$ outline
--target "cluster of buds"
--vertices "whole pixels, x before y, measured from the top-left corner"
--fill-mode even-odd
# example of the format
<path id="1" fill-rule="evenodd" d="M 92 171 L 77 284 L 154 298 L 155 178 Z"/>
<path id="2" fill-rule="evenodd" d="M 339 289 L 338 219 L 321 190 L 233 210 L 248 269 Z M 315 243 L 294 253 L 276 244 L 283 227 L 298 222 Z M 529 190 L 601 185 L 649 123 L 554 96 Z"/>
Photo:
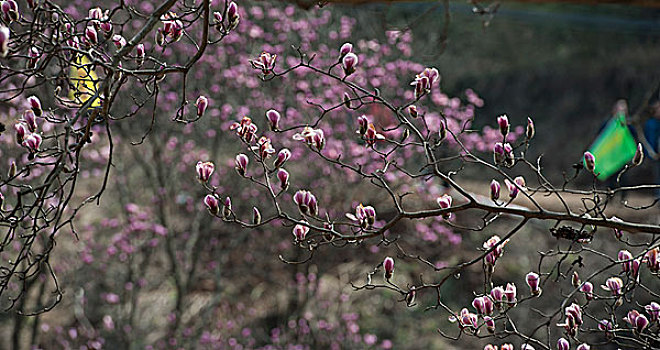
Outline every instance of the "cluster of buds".
<path id="1" fill-rule="evenodd" d="M 285 169 L 281 168 L 279 168 L 277 174 L 277 179 L 278 177 L 280 187 L 282 191 L 286 191 L 289 185 L 289 174 Z"/>
<path id="2" fill-rule="evenodd" d="M 538 274 L 533 272 L 529 272 L 526 276 L 526 281 L 528 285 L 530 288 L 531 293 L 536 296 L 540 296 L 541 292 L 542 292 L 540 286 L 540 278 Z"/>
<path id="3" fill-rule="evenodd" d="M 346 214 L 346 217 L 353 221 L 357 221 L 363 229 L 371 229 L 376 219 L 376 213 L 375 209 L 371 206 L 366 206 L 366 207 L 361 204 L 355 207 L 355 214 L 349 213 Z"/>
<path id="4" fill-rule="evenodd" d="M 243 140 L 248 143 L 250 143 L 255 139 L 255 135 L 258 129 L 257 125 L 252 122 L 251 118 L 244 116 L 240 122 L 235 122 L 230 125 L 230 130 L 235 130 L 236 134 Z"/>
<path id="5" fill-rule="evenodd" d="M 472 306 L 474 307 L 478 314 L 483 315 L 492 315 L 494 311 L 494 307 L 495 305 L 493 300 L 490 296 L 487 295 L 483 296 L 474 298 L 472 302 Z"/>
<path id="6" fill-rule="evenodd" d="M 514 306 L 516 302 L 517 289 L 513 283 L 507 283 L 506 288 L 501 286 L 494 287 L 490 292 L 490 297 L 497 304 L 501 311 L 505 305 Z"/>
<path id="7" fill-rule="evenodd" d="M 109 19 L 109 10 L 104 11 L 97 7 L 89 10 L 88 14 L 88 18 L 93 29 L 102 31 L 108 35 L 112 32 L 112 25 Z"/>
<path id="8" fill-rule="evenodd" d="M 497 142 L 494 146 L 493 151 L 495 164 L 498 165 L 503 164 L 508 167 L 512 167 L 515 163 L 515 159 L 512 146 L 508 143 L 501 144 L 501 142 Z"/>
<path id="9" fill-rule="evenodd" d="M 579 288 L 580 292 L 584 293 L 587 300 L 592 300 L 593 298 L 593 285 L 592 283 L 587 281 L 582 284 L 581 284 Z"/>
<path id="10" fill-rule="evenodd" d="M 515 177 L 513 182 L 511 182 L 507 179 L 505 179 L 505 185 L 506 185 L 509 192 L 509 197 L 512 199 L 516 198 L 520 190 L 524 190 L 526 186 L 526 182 L 522 176 Z"/>
<path id="11" fill-rule="evenodd" d="M 457 318 L 456 316 L 452 315 L 449 317 L 449 321 L 453 323 L 457 321 L 460 329 L 471 328 L 475 331 L 478 327 L 478 315 L 474 313 L 469 312 L 468 308 L 463 308 Z"/>
<path id="12" fill-rule="evenodd" d="M 437 198 L 436 201 L 438 205 L 439 205 L 441 209 L 449 209 L 451 206 L 452 202 L 452 198 L 449 194 L 445 194 L 442 196 Z M 451 213 L 442 214 L 444 218 L 447 219 L 451 218 Z"/>
<path id="13" fill-rule="evenodd" d="M 617 297 L 622 295 L 623 294 L 623 290 L 624 284 L 622 279 L 618 277 L 611 277 L 606 280 L 606 284 L 601 286 L 602 289 L 611 292 L 613 296 Z"/>
<path id="14" fill-rule="evenodd" d="M 0 25 L 0 57 L 6 57 L 9 51 L 10 31 L 7 27 Z"/>
<path id="15" fill-rule="evenodd" d="M 504 247 L 508 242 L 508 240 L 501 242 L 500 236 L 494 235 L 485 242 L 483 244 L 483 248 L 488 251 L 492 249 L 485 257 L 484 260 L 485 265 L 492 271 L 495 265 L 498 258 L 502 256 Z"/>
<path id="16" fill-rule="evenodd" d="M 565 321 L 556 325 L 560 327 L 564 327 L 569 336 L 575 338 L 577 335 L 578 330 L 580 326 L 583 322 L 582 311 L 578 304 L 572 303 L 571 305 L 565 308 Z"/>
<path id="17" fill-rule="evenodd" d="M 304 224 L 298 224 L 294 226 L 293 231 L 292 231 L 296 241 L 301 242 L 305 239 L 310 229 L 307 225 L 307 221 L 303 221 Z"/>
<path id="18" fill-rule="evenodd" d="M 596 163 L 595 157 L 592 153 L 588 151 L 584 153 L 584 165 L 587 170 L 592 173 L 596 172 L 595 171 L 595 161 Z"/>
<path id="19" fill-rule="evenodd" d="M 18 4 L 13 0 L 4 0 L 0 3 L 0 7 L 2 12 L 2 17 L 4 21 L 10 23 L 14 21 L 18 21 L 20 18 L 20 13 L 18 8 Z"/>
<path id="20" fill-rule="evenodd" d="M 197 100 L 196 101 L 195 105 L 197 108 L 197 115 L 198 117 L 202 117 L 208 107 L 209 103 L 208 99 L 204 96 L 199 96 Z"/>
<path id="21" fill-rule="evenodd" d="M 393 275 L 394 269 L 394 259 L 390 257 L 386 257 L 382 263 L 384 271 L 384 278 L 387 280 L 391 279 Z"/>
<path id="22" fill-rule="evenodd" d="M 434 84 L 440 80 L 440 76 L 438 70 L 435 68 L 425 68 L 424 71 L 417 75 L 411 85 L 415 86 L 414 95 L 415 93 L 415 99 L 418 99 L 425 94 L 430 92 Z"/>
<path id="23" fill-rule="evenodd" d="M 196 165 L 196 169 L 197 177 L 200 182 L 205 183 L 209 181 L 210 177 L 213 173 L 215 168 L 214 163 L 209 161 L 207 162 L 198 161 Z"/>
<path id="24" fill-rule="evenodd" d="M 294 194 L 293 199 L 294 203 L 298 206 L 299 211 L 303 214 L 314 216 L 318 215 L 318 203 L 316 198 L 311 192 L 304 190 L 299 190 Z"/>
<path id="25" fill-rule="evenodd" d="M 623 318 L 637 333 L 640 333 L 648 326 L 649 322 L 647 318 L 636 310 L 632 310 L 627 313 L 627 316 Z"/>
<path id="26" fill-rule="evenodd" d="M 272 145 L 270 138 L 263 136 L 257 141 L 257 145 L 253 147 L 253 150 L 259 151 L 258 152 L 262 160 L 266 160 L 268 158 L 276 152 Z"/>
<path id="27" fill-rule="evenodd" d="M 656 273 L 660 271 L 660 248 L 658 247 L 654 247 L 656 248 L 650 250 L 645 254 L 644 259 L 643 261 L 647 263 L 650 271 Z"/>
<path id="28" fill-rule="evenodd" d="M 16 137 L 17 143 L 21 144 L 23 147 L 27 148 L 30 153 L 29 158 L 33 158 L 35 154 L 39 149 L 43 140 L 42 136 L 37 131 L 38 126 L 37 124 L 36 117 L 42 115 L 43 113 L 40 100 L 35 96 L 31 96 L 27 99 L 30 109 L 24 111 L 23 118 L 13 126 L 16 133 Z"/>
<path id="29" fill-rule="evenodd" d="M 633 255 L 629 251 L 625 250 L 621 250 L 618 254 L 618 261 L 622 263 L 622 268 L 623 272 L 630 273 L 635 280 L 639 278 L 640 267 L 642 263 L 642 259 L 633 259 Z"/>
<path id="30" fill-rule="evenodd" d="M 156 43 L 160 46 L 164 46 L 167 44 L 176 42 L 180 40 L 183 35 L 184 29 L 183 22 L 179 19 L 177 14 L 173 12 L 169 12 L 162 16 L 161 15 L 161 20 L 163 23 L 163 28 L 159 28 L 156 33 Z"/>
<path id="31" fill-rule="evenodd" d="M 505 114 L 498 117 L 497 118 L 497 123 L 499 127 L 500 132 L 502 135 L 504 140 L 506 140 L 506 136 L 507 136 L 510 130 L 510 124 L 507 115 L 506 116 Z"/>
<path id="32" fill-rule="evenodd" d="M 284 148 L 278 152 L 274 165 L 276 168 L 280 167 L 286 163 L 291 157 L 291 151 L 286 148 Z"/>
<path id="33" fill-rule="evenodd" d="M 281 117 L 279 112 L 273 109 L 269 109 L 265 114 L 267 120 L 270 128 L 270 130 L 275 131 L 279 130 L 279 124 Z"/>
<path id="34" fill-rule="evenodd" d="M 254 60 L 250 60 L 251 65 L 255 69 L 260 69 L 264 75 L 268 75 L 268 74 L 272 73 L 275 66 L 275 63 L 277 56 L 276 54 L 271 54 L 267 52 L 262 52 L 258 58 Z"/>
<path id="35" fill-rule="evenodd" d="M 325 140 L 324 133 L 322 129 L 314 129 L 307 126 L 299 133 L 294 134 L 292 138 L 295 140 L 304 141 L 308 145 L 315 148 L 319 153 L 323 149 L 325 144 Z"/>
<path id="36" fill-rule="evenodd" d="M 235 156 L 235 169 L 239 175 L 245 177 L 247 172 L 247 168 L 249 163 L 249 159 L 247 155 L 246 155 L 242 153 Z"/>

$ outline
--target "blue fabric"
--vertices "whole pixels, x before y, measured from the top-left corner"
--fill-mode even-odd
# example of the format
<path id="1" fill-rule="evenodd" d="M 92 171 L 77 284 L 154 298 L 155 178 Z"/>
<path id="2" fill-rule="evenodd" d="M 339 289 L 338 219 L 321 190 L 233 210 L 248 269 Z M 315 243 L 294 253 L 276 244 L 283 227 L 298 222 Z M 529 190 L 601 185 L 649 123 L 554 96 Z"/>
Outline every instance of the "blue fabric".
<path id="1" fill-rule="evenodd" d="M 644 124 L 644 133 L 645 137 L 649 143 L 652 148 L 656 153 L 660 151 L 659 147 L 660 131 L 660 119 L 656 118 L 651 118 Z"/>

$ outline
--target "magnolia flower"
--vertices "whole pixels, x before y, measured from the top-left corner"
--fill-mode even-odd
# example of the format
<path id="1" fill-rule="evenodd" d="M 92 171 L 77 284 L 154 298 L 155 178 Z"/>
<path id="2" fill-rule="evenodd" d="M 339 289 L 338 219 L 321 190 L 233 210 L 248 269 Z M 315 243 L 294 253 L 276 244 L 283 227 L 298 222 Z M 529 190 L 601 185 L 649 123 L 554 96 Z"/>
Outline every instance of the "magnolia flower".
<path id="1" fill-rule="evenodd" d="M 33 133 L 26 136 L 21 144 L 25 147 L 31 152 L 29 153 L 34 153 L 38 152 L 39 149 L 42 142 L 42 138 L 40 134 L 34 133 Z"/>
<path id="2" fill-rule="evenodd" d="M 492 317 L 488 316 L 484 316 L 484 323 L 486 327 L 488 332 L 491 333 L 491 334 L 495 332 L 495 321 Z"/>
<path id="3" fill-rule="evenodd" d="M 35 115 L 34 111 L 30 109 L 31 110 L 25 110 L 23 114 L 23 120 L 27 126 L 30 132 L 36 132 L 37 128 L 36 116 Z"/>
<path id="4" fill-rule="evenodd" d="M 113 35 L 112 40 L 117 49 L 120 50 L 127 44 L 126 39 L 122 36 L 118 34 L 114 34 L 116 35 Z"/>
<path id="5" fill-rule="evenodd" d="M 624 319 L 630 326 L 634 328 L 636 332 L 640 333 L 648 326 L 649 322 L 646 317 L 635 310 L 630 310 L 627 315 Z"/>
<path id="6" fill-rule="evenodd" d="M 513 350 L 515 349 L 513 345 L 509 343 L 505 344 L 502 344 L 501 346 L 501 350 Z"/>
<path id="7" fill-rule="evenodd" d="M 505 292 L 504 288 L 502 286 L 499 286 L 495 287 L 491 290 L 490 295 L 494 301 L 498 302 L 499 303 L 503 302 L 505 300 L 505 296 L 504 292 Z"/>
<path id="8" fill-rule="evenodd" d="M 579 275 L 577 271 L 573 271 L 572 278 L 571 276 L 571 281 L 573 286 L 576 287 L 580 286 L 581 282 Z"/>
<path id="9" fill-rule="evenodd" d="M 461 328 L 471 327 L 476 330 L 478 326 L 478 314 L 470 313 L 467 308 L 463 308 L 460 313 L 458 317 L 452 315 L 448 318 L 451 323 L 458 321 Z"/>
<path id="10" fill-rule="evenodd" d="M 589 300 L 593 299 L 593 284 L 590 282 L 584 282 L 580 287 L 580 289 L 579 290 L 584 293 L 585 293 L 586 299 Z"/>
<path id="11" fill-rule="evenodd" d="M 365 141 L 367 145 L 372 146 L 374 145 L 376 141 L 380 140 L 384 140 L 386 138 L 381 134 L 377 133 L 376 129 L 372 123 L 369 123 L 366 130 L 365 134 L 363 136 Z"/>
<path id="12" fill-rule="evenodd" d="M 509 121 L 507 115 L 502 115 L 498 117 L 497 118 L 497 122 L 501 133 L 505 139 L 508 133 L 509 133 L 510 127 Z"/>
<path id="13" fill-rule="evenodd" d="M 368 117 L 367 119 L 366 115 L 362 115 L 357 118 L 357 120 L 359 127 L 357 131 L 356 129 L 356 133 L 361 135 L 363 136 L 363 138 L 366 133 L 370 123 Z"/>
<path id="14" fill-rule="evenodd" d="M 264 160 L 266 159 L 276 152 L 274 148 L 272 146 L 270 138 L 268 138 L 264 136 L 263 136 L 259 138 L 259 139 L 256 146 L 253 147 L 253 149 L 258 151 L 261 158 Z"/>
<path id="15" fill-rule="evenodd" d="M 613 330 L 614 328 L 613 324 L 608 320 L 607 319 L 604 319 L 600 320 L 597 326 L 599 330 L 609 332 Z"/>
<path id="16" fill-rule="evenodd" d="M 653 272 L 658 272 L 660 269 L 660 248 L 656 247 L 656 248 L 650 250 L 646 253 L 644 257 L 644 261 L 648 263 L 648 268 Z"/>
<path id="17" fill-rule="evenodd" d="M 203 116 L 205 112 L 208 107 L 209 103 L 208 99 L 204 96 L 199 96 L 197 100 L 196 99 L 197 115 L 199 117 Z"/>
<path id="18" fill-rule="evenodd" d="M 141 43 L 136 46 L 136 59 L 139 66 L 140 66 L 144 63 L 145 55 L 145 49 L 144 44 Z"/>
<path id="19" fill-rule="evenodd" d="M 487 250 L 493 250 L 485 256 L 484 260 L 486 265 L 492 267 L 495 265 L 497 259 L 503 254 L 503 250 L 504 246 L 508 243 L 508 239 L 502 242 L 499 236 L 495 235 L 483 243 L 483 248 Z"/>
<path id="20" fill-rule="evenodd" d="M 291 157 L 291 153 L 288 149 L 284 148 L 278 152 L 274 165 L 276 167 L 280 167 L 286 163 Z"/>
<path id="21" fill-rule="evenodd" d="M 528 285 L 530 288 L 532 294 L 537 296 L 541 294 L 541 290 L 539 286 L 540 279 L 539 275 L 533 272 L 529 272 L 526 277 L 526 281 Z"/>
<path id="22" fill-rule="evenodd" d="M 500 195 L 500 191 L 501 187 L 499 183 L 499 182 L 494 179 L 491 181 L 490 188 L 490 194 L 491 200 L 495 202 L 499 199 Z"/>
<path id="23" fill-rule="evenodd" d="M 495 143 L 495 144 L 493 148 L 494 161 L 495 165 L 503 163 L 505 159 L 505 151 L 502 143 L 500 142 Z"/>
<path id="24" fill-rule="evenodd" d="M 618 261 L 623 263 L 622 264 L 622 268 L 623 272 L 627 272 L 631 270 L 632 269 L 632 265 L 633 255 L 627 250 L 620 250 L 618 253 Z"/>
<path id="25" fill-rule="evenodd" d="M 318 215 L 318 203 L 316 198 L 311 192 L 304 190 L 300 190 L 295 193 L 293 197 L 293 201 L 297 204 L 299 209 L 302 214 L 308 214 L 314 216 Z"/>
<path id="26" fill-rule="evenodd" d="M 254 69 L 260 69 L 265 76 L 272 72 L 275 66 L 275 63 L 277 56 L 276 54 L 272 54 L 264 52 L 255 60 L 250 61 Z"/>
<path id="27" fill-rule="evenodd" d="M 595 157 L 592 153 L 588 151 L 584 153 L 584 164 L 586 168 L 589 172 L 594 173 L 595 169 Z"/>
<path id="28" fill-rule="evenodd" d="M 574 303 L 565 308 L 565 321 L 556 325 L 564 328 L 571 337 L 577 336 L 577 332 L 579 327 L 583 322 L 582 313 L 580 306 Z"/>
<path id="29" fill-rule="evenodd" d="M 33 95 L 27 98 L 27 101 L 30 107 L 35 114 L 37 116 L 41 116 L 43 111 L 42 110 L 41 102 L 40 102 L 39 98 Z"/>
<path id="30" fill-rule="evenodd" d="M 389 280 L 392 276 L 394 271 L 394 260 L 390 257 L 386 257 L 383 262 L 384 274 L 385 279 Z"/>
<path id="31" fill-rule="evenodd" d="M 218 200 L 214 195 L 208 194 L 204 199 L 204 203 L 209 211 L 214 216 L 218 214 L 220 209 Z"/>
<path id="32" fill-rule="evenodd" d="M 483 315 L 491 315 L 494 311 L 494 303 L 492 298 L 491 300 L 491 297 L 486 295 L 486 296 L 477 297 L 473 300 L 472 305 L 477 311 L 478 314 Z"/>
<path id="33" fill-rule="evenodd" d="M 29 127 L 24 122 L 20 122 L 14 125 L 14 129 L 16 133 L 16 137 L 17 143 L 22 144 L 23 141 L 26 135 L 30 133 Z"/>
<path id="34" fill-rule="evenodd" d="M 254 140 L 256 132 L 257 132 L 258 128 L 252 121 L 250 117 L 244 116 L 240 122 L 236 122 L 232 123 L 229 129 L 232 130 L 236 130 L 236 134 L 244 140 L 245 142 L 250 143 Z"/>
<path id="35" fill-rule="evenodd" d="M 353 45 L 352 44 L 347 42 L 342 45 L 339 51 L 340 55 L 340 59 L 341 59 L 348 54 L 352 52 Z"/>
<path id="36" fill-rule="evenodd" d="M 232 213 L 232 206 L 231 199 L 230 197 L 226 197 L 224 202 L 223 209 L 223 217 L 228 220 Z"/>
<path id="37" fill-rule="evenodd" d="M 517 291 L 515 284 L 511 283 L 507 283 L 506 287 L 504 291 L 504 294 L 507 300 L 507 301 L 510 305 L 514 305 L 516 303 L 516 299 Z"/>
<path id="38" fill-rule="evenodd" d="M 512 199 L 516 198 L 519 192 L 519 190 L 518 186 L 514 183 L 511 182 L 507 179 L 504 180 L 506 186 L 507 186 L 509 193 L 509 197 Z"/>
<path id="39" fill-rule="evenodd" d="M 214 171 L 214 163 L 209 161 L 210 162 L 206 162 L 198 161 L 197 166 L 196 164 L 196 169 L 198 180 L 203 183 L 205 183 L 209 181 L 210 177 Z"/>
<path id="40" fill-rule="evenodd" d="M 563 338 L 559 338 L 557 342 L 557 350 L 569 350 L 570 348 L 570 344 L 568 340 L 562 337 Z"/>
<path id="41" fill-rule="evenodd" d="M 296 240 L 299 241 L 303 241 L 309 231 L 310 230 L 308 226 L 306 226 L 307 222 L 303 221 L 304 224 L 297 224 L 293 229 L 293 234 Z"/>
<path id="42" fill-rule="evenodd" d="M 423 72 L 417 75 L 411 85 L 415 86 L 415 98 L 418 99 L 423 95 L 427 93 L 431 90 L 433 86 L 440 78 L 437 68 L 426 68 Z"/>
<path id="43" fill-rule="evenodd" d="M 345 75 L 348 76 L 354 73 L 359 60 L 357 55 L 351 52 L 350 52 L 343 56 L 342 61 L 342 67 Z"/>
<path id="44" fill-rule="evenodd" d="M 449 194 L 445 194 L 441 197 L 438 197 L 436 200 L 441 209 L 449 209 L 451 206 L 452 202 L 452 198 Z M 446 213 L 442 216 L 446 219 L 447 219 L 451 218 L 452 214 L 453 213 Z"/>
<path id="45" fill-rule="evenodd" d="M 228 6 L 227 12 L 227 16 L 229 23 L 229 29 L 231 30 L 235 29 L 238 25 L 240 20 L 240 15 L 238 11 L 238 7 L 236 3 L 232 1 Z"/>
<path id="46" fill-rule="evenodd" d="M 249 159 L 247 155 L 240 153 L 242 154 L 238 154 L 235 158 L 235 168 L 239 175 L 244 176 L 246 176 L 247 167 L 249 163 Z"/>
<path id="47" fill-rule="evenodd" d="M 279 112 L 273 109 L 271 109 L 266 112 L 266 119 L 267 119 L 271 130 L 275 131 L 279 130 L 279 124 L 281 117 Z"/>
<path id="48" fill-rule="evenodd" d="M 355 214 L 349 213 L 346 214 L 346 217 L 353 221 L 357 221 L 363 229 L 370 229 L 375 222 L 376 214 L 375 209 L 371 206 L 366 206 L 366 207 L 361 204 L 355 207 Z"/>
<path id="49" fill-rule="evenodd" d="M 622 289 L 624 285 L 624 284 L 621 278 L 617 277 L 610 277 L 606 282 L 606 284 L 601 286 L 602 289 L 612 292 L 613 296 L 618 296 L 622 294 Z"/>
<path id="50" fill-rule="evenodd" d="M 505 166 L 510 167 L 512 167 L 515 163 L 515 158 L 512 147 L 509 143 L 505 143 L 503 146 L 505 156 L 504 161 Z"/>
<path id="51" fill-rule="evenodd" d="M 3 19 L 8 22 L 10 22 L 17 21 L 20 17 L 20 15 L 16 1 L 12 0 L 3 0 L 1 4 L 1 10 L 3 15 Z"/>
<path id="52" fill-rule="evenodd" d="M 93 26 L 88 26 L 86 29 L 85 34 L 85 38 L 89 44 L 96 44 L 98 41 L 98 34 L 96 30 Z"/>
<path id="53" fill-rule="evenodd" d="M 322 129 L 314 129 L 310 127 L 306 127 L 299 133 L 294 134 L 292 138 L 295 140 L 299 140 L 303 141 L 309 145 L 309 146 L 314 147 L 320 152 L 323 148 L 325 144 L 325 139 L 324 134 Z"/>
<path id="54" fill-rule="evenodd" d="M 645 306 L 645 311 L 649 314 L 650 318 L 650 320 L 654 322 L 660 320 L 660 305 L 656 302 L 651 302 L 650 304 Z"/>
<path id="55" fill-rule="evenodd" d="M 283 191 L 284 191 L 288 188 L 289 184 L 289 174 L 285 169 L 281 168 L 279 168 L 277 173 L 277 177 L 280 182 L 280 186 L 282 190 Z"/>

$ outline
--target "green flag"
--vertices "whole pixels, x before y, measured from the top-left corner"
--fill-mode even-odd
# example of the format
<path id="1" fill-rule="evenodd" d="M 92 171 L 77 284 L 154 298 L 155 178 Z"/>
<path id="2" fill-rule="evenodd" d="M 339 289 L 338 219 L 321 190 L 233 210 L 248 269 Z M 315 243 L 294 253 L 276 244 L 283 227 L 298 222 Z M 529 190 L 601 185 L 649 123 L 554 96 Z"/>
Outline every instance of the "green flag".
<path id="1" fill-rule="evenodd" d="M 603 129 L 591 146 L 589 150 L 595 157 L 595 171 L 599 180 L 604 181 L 612 175 L 616 173 L 627 163 L 634 157 L 636 150 L 636 143 L 634 138 L 627 126 L 624 113 L 619 113 L 611 119 Z"/>

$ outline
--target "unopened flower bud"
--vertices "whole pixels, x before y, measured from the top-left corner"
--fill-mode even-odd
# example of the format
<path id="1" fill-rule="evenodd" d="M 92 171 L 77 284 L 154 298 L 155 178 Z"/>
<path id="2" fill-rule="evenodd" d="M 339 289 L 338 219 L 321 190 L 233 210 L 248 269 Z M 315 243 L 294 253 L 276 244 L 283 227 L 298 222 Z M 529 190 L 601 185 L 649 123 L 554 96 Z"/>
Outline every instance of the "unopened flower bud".
<path id="1" fill-rule="evenodd" d="M 240 20 L 240 15 L 238 11 L 238 7 L 236 3 L 232 1 L 229 5 L 227 11 L 227 16 L 229 23 L 229 29 L 231 30 L 235 29 L 238 25 Z"/>
<path id="2" fill-rule="evenodd" d="M 125 38 L 119 34 L 115 34 L 114 36 L 113 34 L 112 40 L 117 50 L 121 50 L 127 43 Z"/>
<path id="3" fill-rule="evenodd" d="M 352 107 L 351 104 L 351 99 L 349 94 L 345 92 L 344 93 L 343 98 L 343 102 L 345 107 L 350 109 Z"/>
<path id="4" fill-rule="evenodd" d="M 580 287 L 581 281 L 579 275 L 577 271 L 574 271 L 572 275 L 571 282 L 572 284 L 576 289 L 579 285 Z"/>
<path id="5" fill-rule="evenodd" d="M 643 147 L 641 143 L 638 143 L 637 146 L 636 152 L 633 158 L 632 162 L 633 166 L 638 166 L 642 163 L 644 158 L 644 154 Z"/>
<path id="6" fill-rule="evenodd" d="M 207 109 L 209 104 L 208 99 L 204 96 L 199 96 L 197 100 L 196 99 L 197 115 L 198 117 L 202 117 Z"/>
<path id="7" fill-rule="evenodd" d="M 570 344 L 568 340 L 564 338 L 559 338 L 557 342 L 557 350 L 569 350 L 570 348 Z"/>
<path id="8" fill-rule="evenodd" d="M 342 59 L 342 67 L 346 76 L 348 76 L 354 73 L 355 72 L 358 61 L 358 56 L 351 52 L 347 53 Z"/>
<path id="9" fill-rule="evenodd" d="M 37 152 L 38 152 L 39 149 L 42 142 L 42 138 L 40 134 L 34 133 L 33 133 L 26 136 L 21 144 L 25 147 L 33 154 Z"/>
<path id="10" fill-rule="evenodd" d="M 15 176 L 17 172 L 17 166 L 15 161 L 12 161 L 11 165 L 10 163 L 10 167 L 8 173 L 8 177 L 11 178 Z"/>
<path id="11" fill-rule="evenodd" d="M 304 240 L 306 236 L 309 231 L 309 227 L 305 225 L 298 224 L 294 226 L 293 233 L 293 234 L 296 240 L 300 242 Z M 308 222 L 302 221 L 306 224 Z"/>
<path id="12" fill-rule="evenodd" d="M 593 299 L 593 284 L 589 282 L 584 282 L 580 287 L 580 292 L 584 293 L 587 300 L 589 300 Z"/>
<path id="13" fill-rule="evenodd" d="M 37 116 L 41 116 L 43 112 L 42 109 L 41 103 L 38 97 L 34 96 L 30 96 L 27 100 L 32 110 L 35 114 Z"/>
<path id="14" fill-rule="evenodd" d="M 277 173 L 277 177 L 280 182 L 280 186 L 282 190 L 282 191 L 286 191 L 289 185 L 289 174 L 285 169 L 281 168 L 280 168 Z"/>
<path id="15" fill-rule="evenodd" d="M 526 277 L 526 281 L 528 285 L 530 288 L 531 293 L 536 296 L 540 295 L 541 294 L 541 290 L 539 286 L 540 280 L 540 279 L 539 275 L 533 272 L 529 272 Z"/>
<path id="16" fill-rule="evenodd" d="M 497 116 L 497 121 L 499 128 L 500 131 L 504 138 L 506 138 L 507 134 L 509 133 L 510 127 L 509 121 L 507 115 L 502 115 L 498 117 Z"/>
<path id="17" fill-rule="evenodd" d="M 26 124 L 27 125 L 30 132 L 36 132 L 37 128 L 36 116 L 35 115 L 34 111 L 30 109 L 31 110 L 25 110 L 23 114 L 23 120 Z"/>
<path id="18" fill-rule="evenodd" d="M 415 287 L 412 287 L 405 297 L 406 305 L 409 307 L 413 306 L 415 304 L 416 296 L 416 292 Z"/>
<path id="19" fill-rule="evenodd" d="M 585 167 L 589 172 L 594 173 L 595 169 L 595 160 L 596 162 L 595 156 L 590 152 L 588 151 L 584 153 L 584 163 Z"/>
<path id="20" fill-rule="evenodd" d="M 260 224 L 262 219 L 261 214 L 257 207 L 253 207 L 253 224 L 258 225 Z"/>
<path id="21" fill-rule="evenodd" d="M 441 141 L 445 139 L 447 134 L 447 129 L 444 121 L 440 121 L 439 124 L 439 140 Z"/>
<path id="22" fill-rule="evenodd" d="M 341 46 L 340 51 L 340 59 L 341 59 L 348 54 L 352 52 L 353 45 L 350 43 L 345 43 Z"/>
<path id="23" fill-rule="evenodd" d="M 230 197 L 226 197 L 224 202 L 223 209 L 223 218 L 228 219 L 229 219 L 232 213 L 232 206 L 231 199 Z"/>
<path id="24" fill-rule="evenodd" d="M 218 200 L 214 195 L 208 194 L 204 199 L 204 203 L 209 211 L 214 216 L 218 214 L 220 209 Z"/>
<path id="25" fill-rule="evenodd" d="M 280 167 L 286 163 L 291 157 L 291 153 L 288 149 L 284 148 L 278 152 L 277 157 L 274 163 L 275 168 L 276 167 Z"/>
<path id="26" fill-rule="evenodd" d="M 390 257 L 386 257 L 383 262 L 384 271 L 384 275 L 385 279 L 389 280 L 392 276 L 394 271 L 394 260 Z"/>
<path id="27" fill-rule="evenodd" d="M 6 27 L 2 25 L 0 25 L 0 57 L 6 57 L 9 51 L 10 32 L 9 28 Z"/>
<path id="28" fill-rule="evenodd" d="M 526 138 L 527 140 L 531 140 L 534 137 L 535 133 L 535 127 L 534 123 L 530 117 L 528 117 L 527 121 L 526 134 Z"/>
<path id="29" fill-rule="evenodd" d="M 266 117 L 269 123 L 270 129 L 271 130 L 275 131 L 279 130 L 279 124 L 281 117 L 279 112 L 273 109 L 271 109 L 266 112 Z"/>
<path id="30" fill-rule="evenodd" d="M 490 194 L 491 200 L 496 201 L 499 199 L 500 195 L 501 186 L 500 186 L 499 182 L 494 179 L 491 181 L 490 188 Z"/>
<path id="31" fill-rule="evenodd" d="M 242 176 L 246 176 L 247 168 L 247 167 L 249 163 L 249 159 L 247 155 L 240 153 L 242 154 L 238 154 L 235 158 L 235 168 L 238 174 Z"/>
<path id="32" fill-rule="evenodd" d="M 494 146 L 493 148 L 494 160 L 495 164 L 500 164 L 504 161 L 505 157 L 505 153 L 503 145 L 501 142 L 497 142 Z"/>
<path id="33" fill-rule="evenodd" d="M 484 323 L 488 332 L 492 334 L 495 332 L 495 321 L 492 317 L 488 316 L 485 316 L 484 319 Z"/>
<path id="34" fill-rule="evenodd" d="M 88 26 L 86 29 L 85 33 L 85 37 L 87 40 L 87 42 L 93 45 L 97 43 L 98 41 L 98 34 L 96 30 L 93 26 Z"/>
<path id="35" fill-rule="evenodd" d="M 357 133 L 361 135 L 365 135 L 368 129 L 369 124 L 369 120 L 368 119 L 365 115 L 362 115 L 358 117 L 357 120 L 359 127 Z"/>

